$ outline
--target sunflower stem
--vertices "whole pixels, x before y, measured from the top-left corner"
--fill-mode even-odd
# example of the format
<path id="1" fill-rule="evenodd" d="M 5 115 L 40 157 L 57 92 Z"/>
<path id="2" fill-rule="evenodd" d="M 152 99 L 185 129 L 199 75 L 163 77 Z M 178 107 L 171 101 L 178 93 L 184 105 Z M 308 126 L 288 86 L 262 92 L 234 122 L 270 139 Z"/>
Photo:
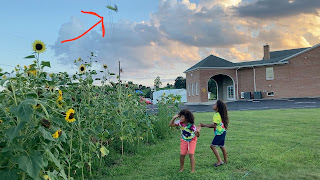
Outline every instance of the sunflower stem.
<path id="1" fill-rule="evenodd" d="M 71 131 L 71 137 L 70 142 L 69 157 L 69 161 L 68 165 L 69 163 L 68 170 L 68 180 L 72 179 L 71 178 L 71 166 L 72 152 L 72 146 L 73 132 L 73 126 L 72 124 Z"/>

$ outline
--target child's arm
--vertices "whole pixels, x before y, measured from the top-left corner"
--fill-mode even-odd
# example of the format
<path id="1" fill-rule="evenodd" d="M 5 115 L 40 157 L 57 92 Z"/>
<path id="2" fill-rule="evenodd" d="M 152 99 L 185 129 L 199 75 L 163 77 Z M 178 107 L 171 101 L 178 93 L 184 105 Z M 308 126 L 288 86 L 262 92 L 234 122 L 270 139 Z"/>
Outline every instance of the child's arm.
<path id="1" fill-rule="evenodd" d="M 201 128 L 202 127 L 214 128 L 218 125 L 216 123 L 210 124 L 206 124 L 200 123 Z"/>
<path id="2" fill-rule="evenodd" d="M 176 115 L 170 120 L 169 125 L 171 127 L 177 126 L 174 122 L 174 120 L 178 118 L 179 116 L 180 115 Z"/>
<path id="3" fill-rule="evenodd" d="M 200 136 L 201 126 L 199 124 L 196 128 L 195 134 L 198 138 Z"/>

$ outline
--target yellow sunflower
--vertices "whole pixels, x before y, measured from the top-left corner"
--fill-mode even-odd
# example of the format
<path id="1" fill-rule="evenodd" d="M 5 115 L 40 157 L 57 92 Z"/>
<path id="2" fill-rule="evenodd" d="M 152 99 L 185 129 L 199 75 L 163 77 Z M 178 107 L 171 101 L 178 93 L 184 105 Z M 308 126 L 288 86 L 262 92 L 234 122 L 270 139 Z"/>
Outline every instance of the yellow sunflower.
<path id="1" fill-rule="evenodd" d="M 24 69 L 27 69 L 27 67 L 28 66 L 24 65 Z"/>
<path id="2" fill-rule="evenodd" d="M 42 105 L 38 104 L 32 107 L 35 109 L 37 109 L 41 107 L 41 106 Z"/>
<path id="3" fill-rule="evenodd" d="M 81 61 L 81 58 L 79 57 L 78 61 Z"/>
<path id="4" fill-rule="evenodd" d="M 66 115 L 65 120 L 70 123 L 71 122 L 72 122 L 76 121 L 74 117 L 74 110 L 73 109 L 69 109 L 66 113 Z"/>
<path id="5" fill-rule="evenodd" d="M 62 131 L 60 130 L 56 131 L 53 135 L 52 133 L 52 137 L 56 139 L 60 137 L 62 135 Z"/>
<path id="6" fill-rule="evenodd" d="M 3 122 L 3 120 L 0 120 L 0 124 L 4 123 Z"/>
<path id="7" fill-rule="evenodd" d="M 132 95 L 130 94 L 127 96 L 130 97 Z"/>
<path id="8" fill-rule="evenodd" d="M 5 75 L 4 74 L 2 78 L 5 79 L 8 77 Z"/>
<path id="9" fill-rule="evenodd" d="M 33 45 L 33 50 L 37 52 L 37 53 L 41 53 L 45 51 L 46 49 L 45 45 L 42 41 L 38 40 L 36 40 L 34 41 L 32 47 Z"/>
<path id="10" fill-rule="evenodd" d="M 62 92 L 63 91 L 59 90 L 58 100 L 61 100 L 62 102 Z"/>
<path id="11" fill-rule="evenodd" d="M 57 99 L 57 101 L 56 102 L 58 107 L 61 108 L 62 108 L 63 104 L 63 103 L 62 99 Z"/>
<path id="12" fill-rule="evenodd" d="M 81 75 L 82 74 L 84 73 L 86 69 L 85 65 L 81 64 L 83 65 L 80 65 L 79 70 Z"/>
<path id="13" fill-rule="evenodd" d="M 46 180 L 51 180 L 48 175 L 44 175 L 43 178 Z"/>
<path id="14" fill-rule="evenodd" d="M 106 69 L 109 67 L 105 64 L 103 64 L 103 68 Z"/>

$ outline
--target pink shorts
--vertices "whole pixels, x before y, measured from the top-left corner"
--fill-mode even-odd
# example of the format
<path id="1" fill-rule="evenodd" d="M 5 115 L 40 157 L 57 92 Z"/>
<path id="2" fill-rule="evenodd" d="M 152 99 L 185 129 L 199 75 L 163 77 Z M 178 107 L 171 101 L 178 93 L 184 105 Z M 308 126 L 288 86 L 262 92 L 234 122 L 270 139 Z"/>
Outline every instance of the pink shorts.
<path id="1" fill-rule="evenodd" d="M 196 145 L 197 141 L 197 137 L 195 137 L 189 142 L 185 141 L 182 139 L 180 139 L 180 153 L 181 155 L 194 154 L 195 152 Z"/>

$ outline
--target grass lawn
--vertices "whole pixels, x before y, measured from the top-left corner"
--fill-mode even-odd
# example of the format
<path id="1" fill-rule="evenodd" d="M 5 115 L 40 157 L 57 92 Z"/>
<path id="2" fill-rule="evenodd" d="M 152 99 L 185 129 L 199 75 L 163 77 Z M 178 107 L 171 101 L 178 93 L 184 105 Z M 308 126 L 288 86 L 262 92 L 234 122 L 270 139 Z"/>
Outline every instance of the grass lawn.
<path id="1" fill-rule="evenodd" d="M 228 158 L 229 164 L 218 167 L 212 166 L 216 159 L 213 153 L 209 147 L 213 137 L 213 129 L 206 128 L 202 128 L 201 135 L 198 141 L 195 155 L 196 161 L 196 172 L 190 175 L 190 164 L 189 157 L 186 157 L 184 173 L 178 173 L 179 167 L 179 154 L 180 150 L 179 146 L 180 130 L 172 130 L 172 137 L 147 148 L 142 152 L 133 156 L 125 156 L 123 164 L 106 170 L 100 177 L 100 179 L 205 179 L 308 179 L 320 179 L 320 109 L 289 109 L 287 110 L 240 111 L 229 112 L 230 123 L 226 138 L 226 146 L 228 153 Z M 212 118 L 213 113 L 195 113 L 196 123 L 210 123 Z M 219 149 L 221 157 L 222 155 L 221 150 Z"/>

